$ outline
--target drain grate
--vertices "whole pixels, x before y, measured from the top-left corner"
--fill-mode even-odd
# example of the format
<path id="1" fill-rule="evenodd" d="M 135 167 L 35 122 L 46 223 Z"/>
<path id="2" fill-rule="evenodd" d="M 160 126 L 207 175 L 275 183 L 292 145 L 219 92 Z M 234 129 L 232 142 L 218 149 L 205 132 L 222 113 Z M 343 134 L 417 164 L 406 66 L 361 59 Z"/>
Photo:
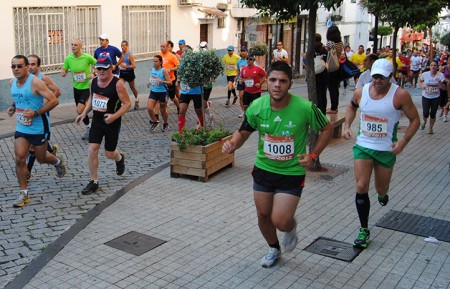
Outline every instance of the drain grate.
<path id="1" fill-rule="evenodd" d="M 308 171 L 307 174 L 307 181 L 310 182 L 332 182 L 338 179 L 344 175 L 349 171 L 349 168 L 347 167 L 330 164 L 322 163 L 322 171 L 316 172 L 318 171 Z"/>
<path id="2" fill-rule="evenodd" d="M 132 231 L 128 233 L 114 239 L 103 244 L 119 250 L 121 250 L 134 255 L 139 256 L 165 243 L 166 241 L 143 234 L 135 231 Z"/>
<path id="3" fill-rule="evenodd" d="M 448 221 L 403 212 L 391 210 L 390 212 L 386 214 L 383 218 L 376 223 L 376 226 L 384 228 L 407 233 L 415 235 L 427 237 L 431 236 L 435 237 L 438 241 L 450 242 L 450 221 Z"/>
<path id="4" fill-rule="evenodd" d="M 317 254 L 348 262 L 353 261 L 355 257 L 359 255 L 359 253 L 364 249 L 354 247 L 352 244 L 346 243 L 323 237 L 320 237 L 317 239 L 307 247 L 304 249 L 309 252 Z"/>

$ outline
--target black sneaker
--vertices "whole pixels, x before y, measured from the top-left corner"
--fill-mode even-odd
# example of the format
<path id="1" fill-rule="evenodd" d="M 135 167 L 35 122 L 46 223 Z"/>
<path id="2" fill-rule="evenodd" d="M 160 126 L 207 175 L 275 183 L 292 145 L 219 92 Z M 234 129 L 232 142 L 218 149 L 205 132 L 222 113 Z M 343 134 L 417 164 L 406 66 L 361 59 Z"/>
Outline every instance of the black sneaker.
<path id="1" fill-rule="evenodd" d="M 125 159 L 124 154 L 121 153 L 121 155 L 122 157 L 120 161 L 116 161 L 116 174 L 120 176 L 121 175 L 124 173 L 125 169 L 125 162 L 124 164 Z"/>
<path id="2" fill-rule="evenodd" d="M 82 194 L 85 195 L 89 195 L 97 191 L 99 186 L 98 183 L 95 183 L 94 180 L 90 180 L 86 187 L 82 190 Z"/>
<path id="3" fill-rule="evenodd" d="M 384 196 L 378 195 L 378 200 L 381 205 L 381 206 L 385 206 L 387 205 L 389 200 L 389 196 L 387 195 Z"/>
<path id="4" fill-rule="evenodd" d="M 165 132 L 168 128 L 168 124 L 166 123 L 164 124 L 163 125 L 163 126 L 161 130 L 163 132 Z"/>
<path id="5" fill-rule="evenodd" d="M 235 105 L 238 99 L 238 97 L 236 96 L 233 98 L 232 105 Z"/>
<path id="6" fill-rule="evenodd" d="M 151 124 L 150 131 L 153 132 L 154 132 L 159 125 L 160 124 L 159 121 L 155 121 L 157 122 L 151 122 Z"/>

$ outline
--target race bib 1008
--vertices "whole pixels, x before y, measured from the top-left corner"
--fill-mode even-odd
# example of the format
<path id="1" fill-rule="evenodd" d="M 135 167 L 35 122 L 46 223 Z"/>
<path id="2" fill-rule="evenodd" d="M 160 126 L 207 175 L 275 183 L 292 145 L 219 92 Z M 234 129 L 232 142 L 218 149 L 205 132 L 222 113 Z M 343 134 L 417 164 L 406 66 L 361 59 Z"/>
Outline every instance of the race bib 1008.
<path id="1" fill-rule="evenodd" d="M 270 159 L 280 161 L 288 161 L 294 158 L 294 136 L 272 136 L 266 133 L 263 137 L 264 144 L 263 148 L 265 156 Z"/>
<path id="2" fill-rule="evenodd" d="M 361 131 L 365 136 L 372 137 L 380 138 L 382 137 L 386 137 L 388 133 L 388 119 L 386 118 L 381 118 L 368 115 L 364 115 L 362 116 L 361 127 Z"/>

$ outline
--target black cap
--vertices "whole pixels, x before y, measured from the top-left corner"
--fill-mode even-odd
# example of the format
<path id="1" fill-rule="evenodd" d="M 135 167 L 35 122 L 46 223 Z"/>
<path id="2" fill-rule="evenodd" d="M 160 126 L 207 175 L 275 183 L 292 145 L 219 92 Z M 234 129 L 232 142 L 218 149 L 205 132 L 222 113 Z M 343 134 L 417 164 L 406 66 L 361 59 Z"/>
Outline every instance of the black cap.
<path id="1" fill-rule="evenodd" d="M 246 46 L 242 46 L 240 50 L 241 51 L 248 51 L 247 47 Z"/>

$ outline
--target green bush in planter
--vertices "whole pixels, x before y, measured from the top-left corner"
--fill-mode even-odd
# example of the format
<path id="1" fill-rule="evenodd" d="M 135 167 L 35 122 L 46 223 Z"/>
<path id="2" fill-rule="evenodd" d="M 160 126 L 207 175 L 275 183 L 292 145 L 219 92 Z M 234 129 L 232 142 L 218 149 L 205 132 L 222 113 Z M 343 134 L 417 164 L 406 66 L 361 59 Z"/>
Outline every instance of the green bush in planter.
<path id="1" fill-rule="evenodd" d="M 267 54 L 268 52 L 268 47 L 267 45 L 262 43 L 259 43 L 254 45 L 250 48 L 251 54 L 252 54 L 256 56 L 263 56 Z"/>
<path id="2" fill-rule="evenodd" d="M 179 149 L 182 150 L 189 145 L 197 145 L 204 146 L 215 142 L 220 140 L 225 137 L 231 135 L 230 131 L 222 128 L 220 129 L 208 130 L 202 127 L 198 129 L 194 129 L 188 130 L 183 129 L 183 133 L 181 134 L 178 132 L 172 134 L 172 139 L 176 142 Z"/>

